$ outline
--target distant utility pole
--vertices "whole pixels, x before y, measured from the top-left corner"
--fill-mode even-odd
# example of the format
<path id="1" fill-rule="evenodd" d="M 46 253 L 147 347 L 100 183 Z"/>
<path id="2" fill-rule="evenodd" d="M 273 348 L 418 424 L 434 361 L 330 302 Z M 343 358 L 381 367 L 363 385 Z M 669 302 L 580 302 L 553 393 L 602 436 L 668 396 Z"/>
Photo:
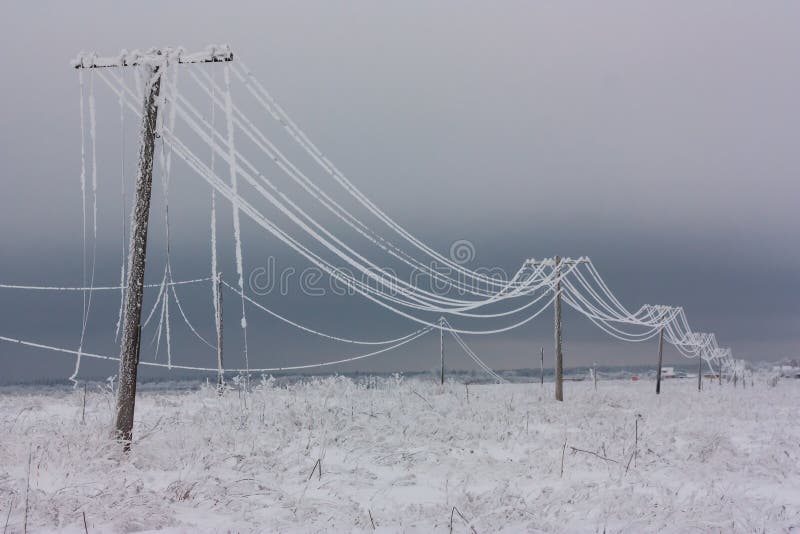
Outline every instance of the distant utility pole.
<path id="1" fill-rule="evenodd" d="M 155 148 L 156 128 L 162 75 L 168 61 L 173 57 L 179 63 L 190 63 L 230 61 L 234 58 L 229 50 L 222 53 L 215 49 L 205 55 L 192 54 L 190 60 L 181 60 L 180 55 L 174 55 L 172 51 L 154 49 L 131 60 L 123 56 L 108 60 L 98 60 L 94 55 L 81 58 L 74 68 L 108 68 L 134 66 L 141 66 L 144 71 L 145 85 L 136 189 L 136 200 L 133 216 L 133 227 L 129 252 L 130 260 L 121 346 L 115 429 L 117 439 L 122 443 L 126 451 L 130 449 L 132 437 L 141 335 L 141 318 L 144 283 L 148 226 L 152 187 L 153 159 Z"/>
<path id="2" fill-rule="evenodd" d="M 556 273 L 557 281 L 555 290 L 556 294 L 554 302 L 555 354 L 556 361 L 555 364 L 555 398 L 559 401 L 563 401 L 563 365 L 562 342 L 561 298 L 561 287 L 560 274 L 561 260 L 560 256 L 556 256 L 554 268 Z"/>
<path id="3" fill-rule="evenodd" d="M 561 271 L 562 265 L 569 264 L 574 265 L 580 263 L 585 263 L 589 260 L 583 258 L 575 259 L 566 258 L 562 260 L 561 256 L 555 256 L 553 260 L 548 259 L 540 260 L 531 259 L 527 261 L 529 265 L 553 265 L 555 277 L 556 277 L 554 304 L 554 329 L 555 351 L 555 398 L 559 401 L 563 401 L 563 364 L 562 341 L 561 298 Z"/>
<path id="4" fill-rule="evenodd" d="M 656 394 L 660 394 L 662 369 L 663 355 L 664 328 L 663 326 L 660 328 L 659 337 L 658 362 L 657 375 Z"/>
<path id="5" fill-rule="evenodd" d="M 217 313 L 216 317 L 217 337 L 218 378 L 217 388 L 219 394 L 222 394 L 224 387 L 224 372 L 223 349 L 223 308 L 222 285 L 222 273 L 219 272 L 215 281 L 214 282 L 217 287 Z"/>
<path id="6" fill-rule="evenodd" d="M 444 351 L 444 317 L 442 317 L 439 322 L 440 326 L 440 346 L 441 368 L 441 382 L 440 380 L 441 385 L 444 385 L 445 374 Z"/>

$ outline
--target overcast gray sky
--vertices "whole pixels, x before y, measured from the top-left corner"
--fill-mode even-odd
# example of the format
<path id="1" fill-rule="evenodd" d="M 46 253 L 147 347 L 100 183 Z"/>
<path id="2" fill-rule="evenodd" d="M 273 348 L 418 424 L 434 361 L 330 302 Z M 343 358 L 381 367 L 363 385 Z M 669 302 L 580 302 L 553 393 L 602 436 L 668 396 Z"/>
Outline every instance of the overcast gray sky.
<path id="1" fill-rule="evenodd" d="M 228 42 L 319 146 L 372 200 L 419 237 L 446 253 L 453 240 L 470 239 L 477 253 L 470 267 L 493 266 L 514 269 L 528 256 L 589 255 L 624 302 L 635 308 L 644 302 L 684 305 L 695 329 L 713 332 L 741 358 L 774 360 L 800 353 L 798 216 L 799 182 L 800 5 L 795 2 L 510 2 L 501 4 L 462 2 L 232 3 L 196 2 L 23 2 L 6 5 L 0 23 L 2 72 L 0 121 L 0 280 L 5 283 L 81 284 L 80 144 L 77 77 L 68 61 L 82 50 L 114 55 L 120 50 L 173 44 L 196 50 L 209 43 Z M 76 349 L 80 332 L 81 296 L 30 295 L 2 289 L 0 304 L 0 334 Z M 100 235 L 97 283 L 116 284 L 119 273 L 119 111 L 111 94 L 98 85 Z M 358 297 L 321 299 L 269 296 L 264 303 L 320 329 L 355 337 L 385 337 L 408 332 L 414 325 L 371 307 Z M 208 274 L 208 189 L 183 166 L 176 165 L 170 210 L 173 214 L 173 262 L 177 279 Z M 311 340 L 253 313 L 250 321 L 251 365 L 306 363 L 359 352 L 351 347 Z M 609 339 L 575 314 L 566 314 L 567 365 L 649 363 L 656 344 L 624 345 Z M 534 366 L 540 344 L 552 350 L 550 313 L 532 325 L 504 335 L 468 339 L 493 367 Z M 70 374 L 72 358 L 0 343 L 1 381 Z M 342 370 L 426 369 L 435 365 L 438 340 L 432 339 Z M 245 261 L 250 271 L 274 256 L 280 267 L 307 267 L 297 255 L 245 222 Z M 115 354 L 113 331 L 118 301 L 108 294 L 95 302 L 86 349 Z M 175 359 L 187 363 L 214 362 L 209 349 L 189 338 L 176 319 Z M 206 288 L 180 295 L 202 333 L 211 336 L 210 300 Z M 156 197 L 149 278 L 157 281 L 163 268 L 163 227 Z M 234 280 L 230 211 L 220 210 L 222 269 Z M 112 375 L 113 364 L 86 365 L 87 375 Z M 133 129 L 127 137 L 129 178 L 135 172 Z M 230 360 L 238 359 L 237 331 L 231 330 Z M 453 367 L 470 368 L 452 347 Z M 153 358 L 148 337 L 142 358 Z M 335 232 L 344 230 L 319 211 Z"/>

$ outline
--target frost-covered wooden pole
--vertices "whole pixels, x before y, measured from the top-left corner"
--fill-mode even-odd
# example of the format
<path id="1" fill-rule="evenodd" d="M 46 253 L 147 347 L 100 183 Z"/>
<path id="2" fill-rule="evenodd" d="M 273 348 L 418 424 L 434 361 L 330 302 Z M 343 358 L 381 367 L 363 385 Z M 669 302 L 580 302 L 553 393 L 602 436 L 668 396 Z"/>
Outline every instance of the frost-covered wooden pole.
<path id="1" fill-rule="evenodd" d="M 115 425 L 116 438 L 124 444 L 125 450 L 129 450 L 132 437 L 141 333 L 141 317 L 146 259 L 147 235 L 152 187 L 153 162 L 160 89 L 163 70 L 168 61 L 180 63 L 200 63 L 233 61 L 233 55 L 227 45 L 218 46 L 212 45 L 203 52 L 195 54 L 186 54 L 174 49 L 151 49 L 144 53 L 121 54 L 110 58 L 101 58 L 94 54 L 83 55 L 74 62 L 75 69 L 139 67 L 143 70 L 145 82 L 136 190 L 136 201 L 132 217 L 132 230 L 129 252 L 129 266 L 121 346 Z"/>
<path id="2" fill-rule="evenodd" d="M 146 260 L 147 237 L 152 187 L 153 159 L 155 144 L 158 103 L 161 81 L 161 74 L 158 66 L 151 67 L 145 66 L 146 79 L 145 96 L 142 117 L 138 172 L 136 184 L 136 201 L 133 217 L 133 228 L 129 254 L 130 260 L 121 348 L 115 426 L 117 439 L 124 443 L 125 450 L 129 450 L 132 437 L 141 333 L 141 318 Z"/>
<path id="3" fill-rule="evenodd" d="M 554 323 L 555 330 L 554 334 L 555 340 L 555 398 L 559 401 L 563 401 L 563 365 L 562 342 L 561 300 L 561 290 L 560 271 L 561 260 L 560 256 L 556 256 L 554 268 L 557 280 L 555 288 L 556 295 L 554 301 Z"/>
<path id="4" fill-rule="evenodd" d="M 224 372 L 223 349 L 223 309 L 222 286 L 222 274 L 220 271 L 215 282 L 217 286 L 216 298 L 217 298 L 216 314 L 217 342 L 218 376 L 217 388 L 219 393 L 222 393 L 224 386 Z"/>
<path id="5" fill-rule="evenodd" d="M 663 355 L 664 327 L 661 327 L 659 334 L 658 364 L 657 371 L 657 375 L 656 394 L 660 394 L 662 369 Z"/>
<path id="6" fill-rule="evenodd" d="M 444 353 L 444 318 L 440 318 L 440 347 L 441 369 L 441 374 L 440 381 L 441 385 L 444 385 L 445 372 Z"/>
<path id="7" fill-rule="evenodd" d="M 156 121 L 158 117 L 158 97 L 161 86 L 161 73 L 158 66 L 150 67 L 145 66 L 146 80 L 144 103 L 142 114 L 141 141 L 139 148 L 139 170 L 136 180 L 136 204 L 133 215 L 133 231 L 129 252 L 128 287 L 125 293 L 125 319 L 122 330 L 122 345 L 120 351 L 119 374 L 119 386 L 117 390 L 117 407 L 116 430 L 117 439 L 123 442 L 126 450 L 130 449 L 133 429 L 133 416 L 136 400 L 136 377 L 139 364 L 139 352 L 142 330 L 142 299 L 144 295 L 144 273 L 147 254 L 147 226 L 150 215 L 150 197 L 153 186 L 153 155 L 155 151 L 156 129 Z"/>

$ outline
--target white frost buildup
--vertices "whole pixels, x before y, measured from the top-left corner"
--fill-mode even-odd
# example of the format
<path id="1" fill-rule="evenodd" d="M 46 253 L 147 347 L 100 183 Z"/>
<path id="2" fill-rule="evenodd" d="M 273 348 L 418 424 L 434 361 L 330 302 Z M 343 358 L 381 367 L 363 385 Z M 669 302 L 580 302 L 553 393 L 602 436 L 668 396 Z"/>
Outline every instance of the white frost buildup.
<path id="1" fill-rule="evenodd" d="M 236 150 L 234 142 L 234 131 L 232 101 L 230 87 L 230 72 L 227 63 L 224 69 L 225 93 L 225 110 L 226 114 L 228 154 L 231 183 L 231 189 L 234 196 L 238 196 Z M 233 209 L 233 215 L 236 263 L 239 288 L 242 294 L 241 301 L 242 310 L 241 327 L 243 331 L 243 341 L 245 365 L 249 370 L 249 361 L 246 330 L 247 326 L 244 296 L 243 264 L 239 208 L 237 204 Z"/>
<path id="2" fill-rule="evenodd" d="M 790 532 L 800 523 L 799 458 L 800 426 L 794 423 L 800 399 L 800 381 L 785 380 L 770 388 L 762 376 L 751 389 L 713 386 L 698 395 L 693 381 L 670 380 L 656 397 L 653 381 L 602 381 L 597 392 L 590 382 L 571 382 L 565 404 L 552 399 L 552 384 L 444 385 L 415 380 L 379 379 L 376 388 L 341 377 L 314 379 L 281 388 L 266 376 L 243 401 L 236 393 L 218 396 L 214 386 L 191 392 L 139 387 L 132 457 L 121 462 L 119 446 L 109 435 L 108 389 L 88 388 L 85 425 L 81 425 L 82 392 L 50 388 L 40 390 L 0 388 L 0 522 L 10 510 L 8 532 L 22 532 L 25 519 L 25 493 L 28 486 L 27 522 L 29 530 L 83 532 L 83 512 L 90 532 L 167 529 L 176 532 L 374 532 L 414 532 L 449 532 L 451 514 L 454 532 L 727 532 Z M 28 481 L 28 454 L 33 466 Z M 638 419 L 638 449 L 634 435 Z"/>

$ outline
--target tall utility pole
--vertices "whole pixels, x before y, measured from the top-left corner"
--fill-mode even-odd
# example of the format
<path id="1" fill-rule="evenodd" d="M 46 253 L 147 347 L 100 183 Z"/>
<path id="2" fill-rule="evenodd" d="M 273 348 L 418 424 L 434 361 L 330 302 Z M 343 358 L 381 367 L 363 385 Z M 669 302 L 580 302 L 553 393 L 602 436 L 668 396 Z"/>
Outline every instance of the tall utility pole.
<path id="1" fill-rule="evenodd" d="M 561 298 L 561 268 L 564 264 L 576 266 L 581 263 L 587 263 L 588 259 L 584 258 L 572 259 L 568 258 L 562 259 L 559 255 L 552 259 L 546 259 L 542 260 L 528 259 L 527 265 L 553 265 L 554 269 L 554 274 L 556 278 L 554 304 L 554 316 L 555 360 L 555 398 L 559 401 L 563 401 L 563 364 L 562 341 Z"/>
<path id="2" fill-rule="evenodd" d="M 441 368 L 441 385 L 444 385 L 445 372 L 444 353 L 444 318 L 442 317 L 439 322 L 440 324 L 440 346 Z"/>
<path id="3" fill-rule="evenodd" d="M 555 352 L 555 398 L 559 401 L 563 401 L 563 365 L 562 342 L 561 300 L 561 289 L 560 272 L 561 260 L 560 256 L 556 256 L 554 267 L 557 279 L 555 290 L 556 294 L 554 302 Z"/>
<path id="4" fill-rule="evenodd" d="M 161 79 L 168 62 L 193 63 L 232 61 L 233 55 L 227 47 L 210 47 L 205 54 L 193 54 L 184 60 L 179 52 L 170 49 L 162 50 L 153 49 L 143 54 L 125 55 L 104 59 L 91 55 L 79 58 L 74 66 L 78 69 L 94 68 L 141 67 L 144 75 L 145 85 L 142 117 L 135 205 L 132 216 L 132 231 L 129 253 L 130 261 L 128 275 L 120 359 L 115 428 L 116 437 L 123 445 L 126 451 L 130 449 L 134 416 L 141 333 L 141 318 L 144 284 L 148 227 L 152 186 L 153 158 L 154 154 Z"/>
<path id="5" fill-rule="evenodd" d="M 216 325 L 217 331 L 217 348 L 218 370 L 218 381 L 217 386 L 219 394 L 222 394 L 224 386 L 224 373 L 223 350 L 223 309 L 222 286 L 222 273 L 220 272 L 214 282 L 217 288 L 217 307 Z"/>
<path id="6" fill-rule="evenodd" d="M 148 226 L 152 186 L 153 159 L 158 109 L 158 101 L 161 83 L 160 66 L 144 66 L 146 86 L 145 87 L 141 129 L 142 135 L 139 153 L 139 167 L 136 185 L 136 203 L 133 216 L 133 228 L 129 251 L 130 261 L 127 286 L 119 371 L 119 382 L 116 407 L 116 438 L 124 443 L 124 449 L 129 451 L 132 437 L 141 334 L 141 316 L 143 296 Z"/>
<path id="7" fill-rule="evenodd" d="M 659 339 L 658 360 L 657 375 L 656 394 L 660 394 L 662 369 L 663 355 L 664 328 L 663 326 L 662 326 L 659 333 Z"/>

